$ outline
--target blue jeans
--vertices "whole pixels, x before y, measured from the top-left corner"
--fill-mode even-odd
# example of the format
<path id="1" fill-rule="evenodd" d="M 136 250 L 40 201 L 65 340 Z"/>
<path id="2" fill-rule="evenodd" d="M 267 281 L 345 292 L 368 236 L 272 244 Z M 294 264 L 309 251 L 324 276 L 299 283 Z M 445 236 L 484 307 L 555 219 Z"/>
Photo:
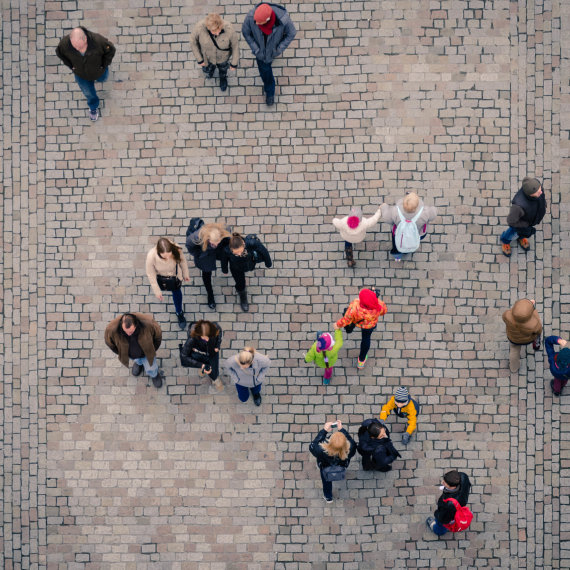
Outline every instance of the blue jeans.
<path id="1" fill-rule="evenodd" d="M 179 314 L 183 312 L 183 306 L 182 302 L 183 298 L 182 293 L 182 288 L 180 288 L 180 289 L 172 291 L 173 302 L 174 304 L 176 313 Z"/>
<path id="2" fill-rule="evenodd" d="M 96 92 L 95 85 L 95 81 L 87 80 L 81 78 L 74 74 L 75 79 L 81 90 L 87 99 L 88 106 L 91 112 L 96 111 L 99 107 L 100 102 Z M 107 80 L 109 72 L 109 68 L 106 68 L 102 75 L 96 81 L 101 83 Z"/>
<path id="3" fill-rule="evenodd" d="M 536 232 L 535 227 L 521 228 L 513 228 L 509 226 L 502 234 L 500 238 L 500 241 L 505 244 L 509 244 L 517 235 L 519 239 L 525 238 L 529 238 L 533 236 Z"/>
<path id="4" fill-rule="evenodd" d="M 353 244 L 351 242 L 345 241 L 345 249 L 348 249 L 353 247 Z"/>
<path id="5" fill-rule="evenodd" d="M 447 533 L 449 531 L 440 523 L 436 519 L 434 524 L 431 530 L 438 536 L 441 536 Z"/>
<path id="6" fill-rule="evenodd" d="M 255 395 L 260 393 L 261 388 L 261 384 L 251 389 L 240 385 L 236 383 L 237 394 L 238 392 L 238 397 L 242 402 L 246 402 L 249 398 L 250 392 Z"/>
<path id="7" fill-rule="evenodd" d="M 361 362 L 365 359 L 370 348 L 371 340 L 371 336 L 373 332 L 376 328 L 376 326 L 369 329 L 361 329 L 362 337 L 360 350 L 359 359 Z"/>
<path id="8" fill-rule="evenodd" d="M 323 474 L 322 468 L 319 467 L 323 486 L 323 493 L 326 499 L 331 500 L 333 499 L 332 488 L 332 482 L 326 481 Z"/>
<path id="9" fill-rule="evenodd" d="M 156 357 L 155 357 L 153 365 L 151 366 L 148 361 L 146 357 L 134 359 L 133 361 L 139 365 L 143 365 L 146 374 L 151 378 L 155 378 L 158 374 L 159 369 L 158 366 L 158 361 Z"/>
<path id="10" fill-rule="evenodd" d="M 265 63 L 259 60 L 256 60 L 260 74 L 262 80 L 264 84 L 264 90 L 267 97 L 273 97 L 275 93 L 275 79 L 272 70 L 272 63 Z"/>

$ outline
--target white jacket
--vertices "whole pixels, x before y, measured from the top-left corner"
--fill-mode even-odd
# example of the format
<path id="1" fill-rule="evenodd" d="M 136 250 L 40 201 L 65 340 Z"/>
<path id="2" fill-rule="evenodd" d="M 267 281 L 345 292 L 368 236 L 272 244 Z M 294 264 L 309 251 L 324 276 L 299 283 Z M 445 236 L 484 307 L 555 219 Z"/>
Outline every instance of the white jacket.
<path id="1" fill-rule="evenodd" d="M 350 216 L 347 216 L 341 219 L 334 218 L 332 221 L 333 225 L 339 230 L 342 238 L 346 241 L 352 243 L 359 243 L 364 240 L 367 230 L 376 224 L 380 218 L 381 214 L 380 207 L 373 216 L 369 218 L 362 218 L 360 224 L 354 229 L 352 229 L 348 226 L 347 221 Z"/>

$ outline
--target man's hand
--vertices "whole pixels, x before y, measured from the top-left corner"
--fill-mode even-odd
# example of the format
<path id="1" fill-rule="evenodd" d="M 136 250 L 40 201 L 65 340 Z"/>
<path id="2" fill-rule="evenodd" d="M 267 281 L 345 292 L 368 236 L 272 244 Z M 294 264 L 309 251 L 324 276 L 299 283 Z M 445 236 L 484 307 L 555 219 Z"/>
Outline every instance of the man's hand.
<path id="1" fill-rule="evenodd" d="M 561 338 L 558 341 L 558 345 L 565 348 L 568 343 L 568 341 Z"/>

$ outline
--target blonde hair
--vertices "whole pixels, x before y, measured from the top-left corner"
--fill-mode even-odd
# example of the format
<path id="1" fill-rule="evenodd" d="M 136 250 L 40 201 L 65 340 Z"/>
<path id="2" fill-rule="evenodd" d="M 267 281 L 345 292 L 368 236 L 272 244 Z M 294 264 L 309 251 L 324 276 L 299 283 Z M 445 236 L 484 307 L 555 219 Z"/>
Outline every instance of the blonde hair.
<path id="1" fill-rule="evenodd" d="M 252 346 L 247 346 L 239 353 L 238 358 L 239 364 L 244 366 L 246 365 L 250 366 L 253 362 L 256 351 Z"/>
<path id="2" fill-rule="evenodd" d="M 346 460 L 350 449 L 350 444 L 347 438 L 342 432 L 337 431 L 332 434 L 327 442 L 320 443 L 321 448 L 330 456 L 337 456 L 341 460 Z"/>
<path id="3" fill-rule="evenodd" d="M 225 238 L 230 237 L 231 234 L 226 229 L 224 224 L 220 223 L 210 223 L 202 226 L 198 234 L 198 240 L 201 245 L 203 252 L 207 249 L 209 243 L 214 236 L 219 236 L 220 241 Z"/>
<path id="4" fill-rule="evenodd" d="M 409 213 L 414 212 L 417 208 L 419 204 L 419 199 L 418 195 L 414 192 L 410 192 L 405 195 L 403 202 L 403 206 L 405 211 Z"/>
<path id="5" fill-rule="evenodd" d="M 215 13 L 211 13 L 207 15 L 205 20 L 205 24 L 208 30 L 210 31 L 219 29 L 223 27 L 223 21 L 220 15 Z"/>

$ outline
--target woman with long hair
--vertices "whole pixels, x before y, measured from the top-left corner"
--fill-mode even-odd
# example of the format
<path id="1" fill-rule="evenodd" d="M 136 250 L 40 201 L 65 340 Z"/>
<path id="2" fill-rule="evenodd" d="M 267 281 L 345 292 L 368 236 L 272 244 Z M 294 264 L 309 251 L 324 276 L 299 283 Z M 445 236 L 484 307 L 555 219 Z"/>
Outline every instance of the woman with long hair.
<path id="1" fill-rule="evenodd" d="M 357 444 L 344 428 L 340 420 L 335 420 L 334 422 L 330 421 L 326 423 L 309 447 L 309 451 L 316 457 L 322 480 L 324 498 L 327 503 L 332 503 L 333 499 L 332 488 L 332 481 L 345 479 L 342 471 L 347 469 L 351 459 L 356 452 Z M 338 430 L 333 432 L 334 427 Z"/>
<path id="2" fill-rule="evenodd" d="M 161 237 L 155 246 L 148 252 L 146 260 L 146 272 L 153 292 L 159 300 L 163 300 L 163 291 L 171 291 L 176 314 L 180 328 L 183 330 L 186 326 L 186 321 L 183 310 L 182 281 L 189 281 L 190 279 L 187 262 L 183 255 L 181 247 L 166 237 Z"/>
<path id="3" fill-rule="evenodd" d="M 223 223 L 209 223 L 203 225 L 198 229 L 187 236 L 186 245 L 189 252 L 193 257 L 196 267 L 201 270 L 203 282 L 207 293 L 207 301 L 209 309 L 216 310 L 216 305 L 212 284 L 212 272 L 216 270 L 216 264 L 221 255 L 223 249 L 229 240 L 230 234 Z"/>
<path id="4" fill-rule="evenodd" d="M 245 402 L 249 399 L 250 392 L 253 397 L 254 403 L 258 407 L 261 403 L 260 391 L 265 376 L 271 365 L 271 360 L 266 356 L 259 353 L 252 346 L 246 346 L 239 354 L 228 358 L 225 362 L 225 367 L 235 384 L 240 401 Z"/>

